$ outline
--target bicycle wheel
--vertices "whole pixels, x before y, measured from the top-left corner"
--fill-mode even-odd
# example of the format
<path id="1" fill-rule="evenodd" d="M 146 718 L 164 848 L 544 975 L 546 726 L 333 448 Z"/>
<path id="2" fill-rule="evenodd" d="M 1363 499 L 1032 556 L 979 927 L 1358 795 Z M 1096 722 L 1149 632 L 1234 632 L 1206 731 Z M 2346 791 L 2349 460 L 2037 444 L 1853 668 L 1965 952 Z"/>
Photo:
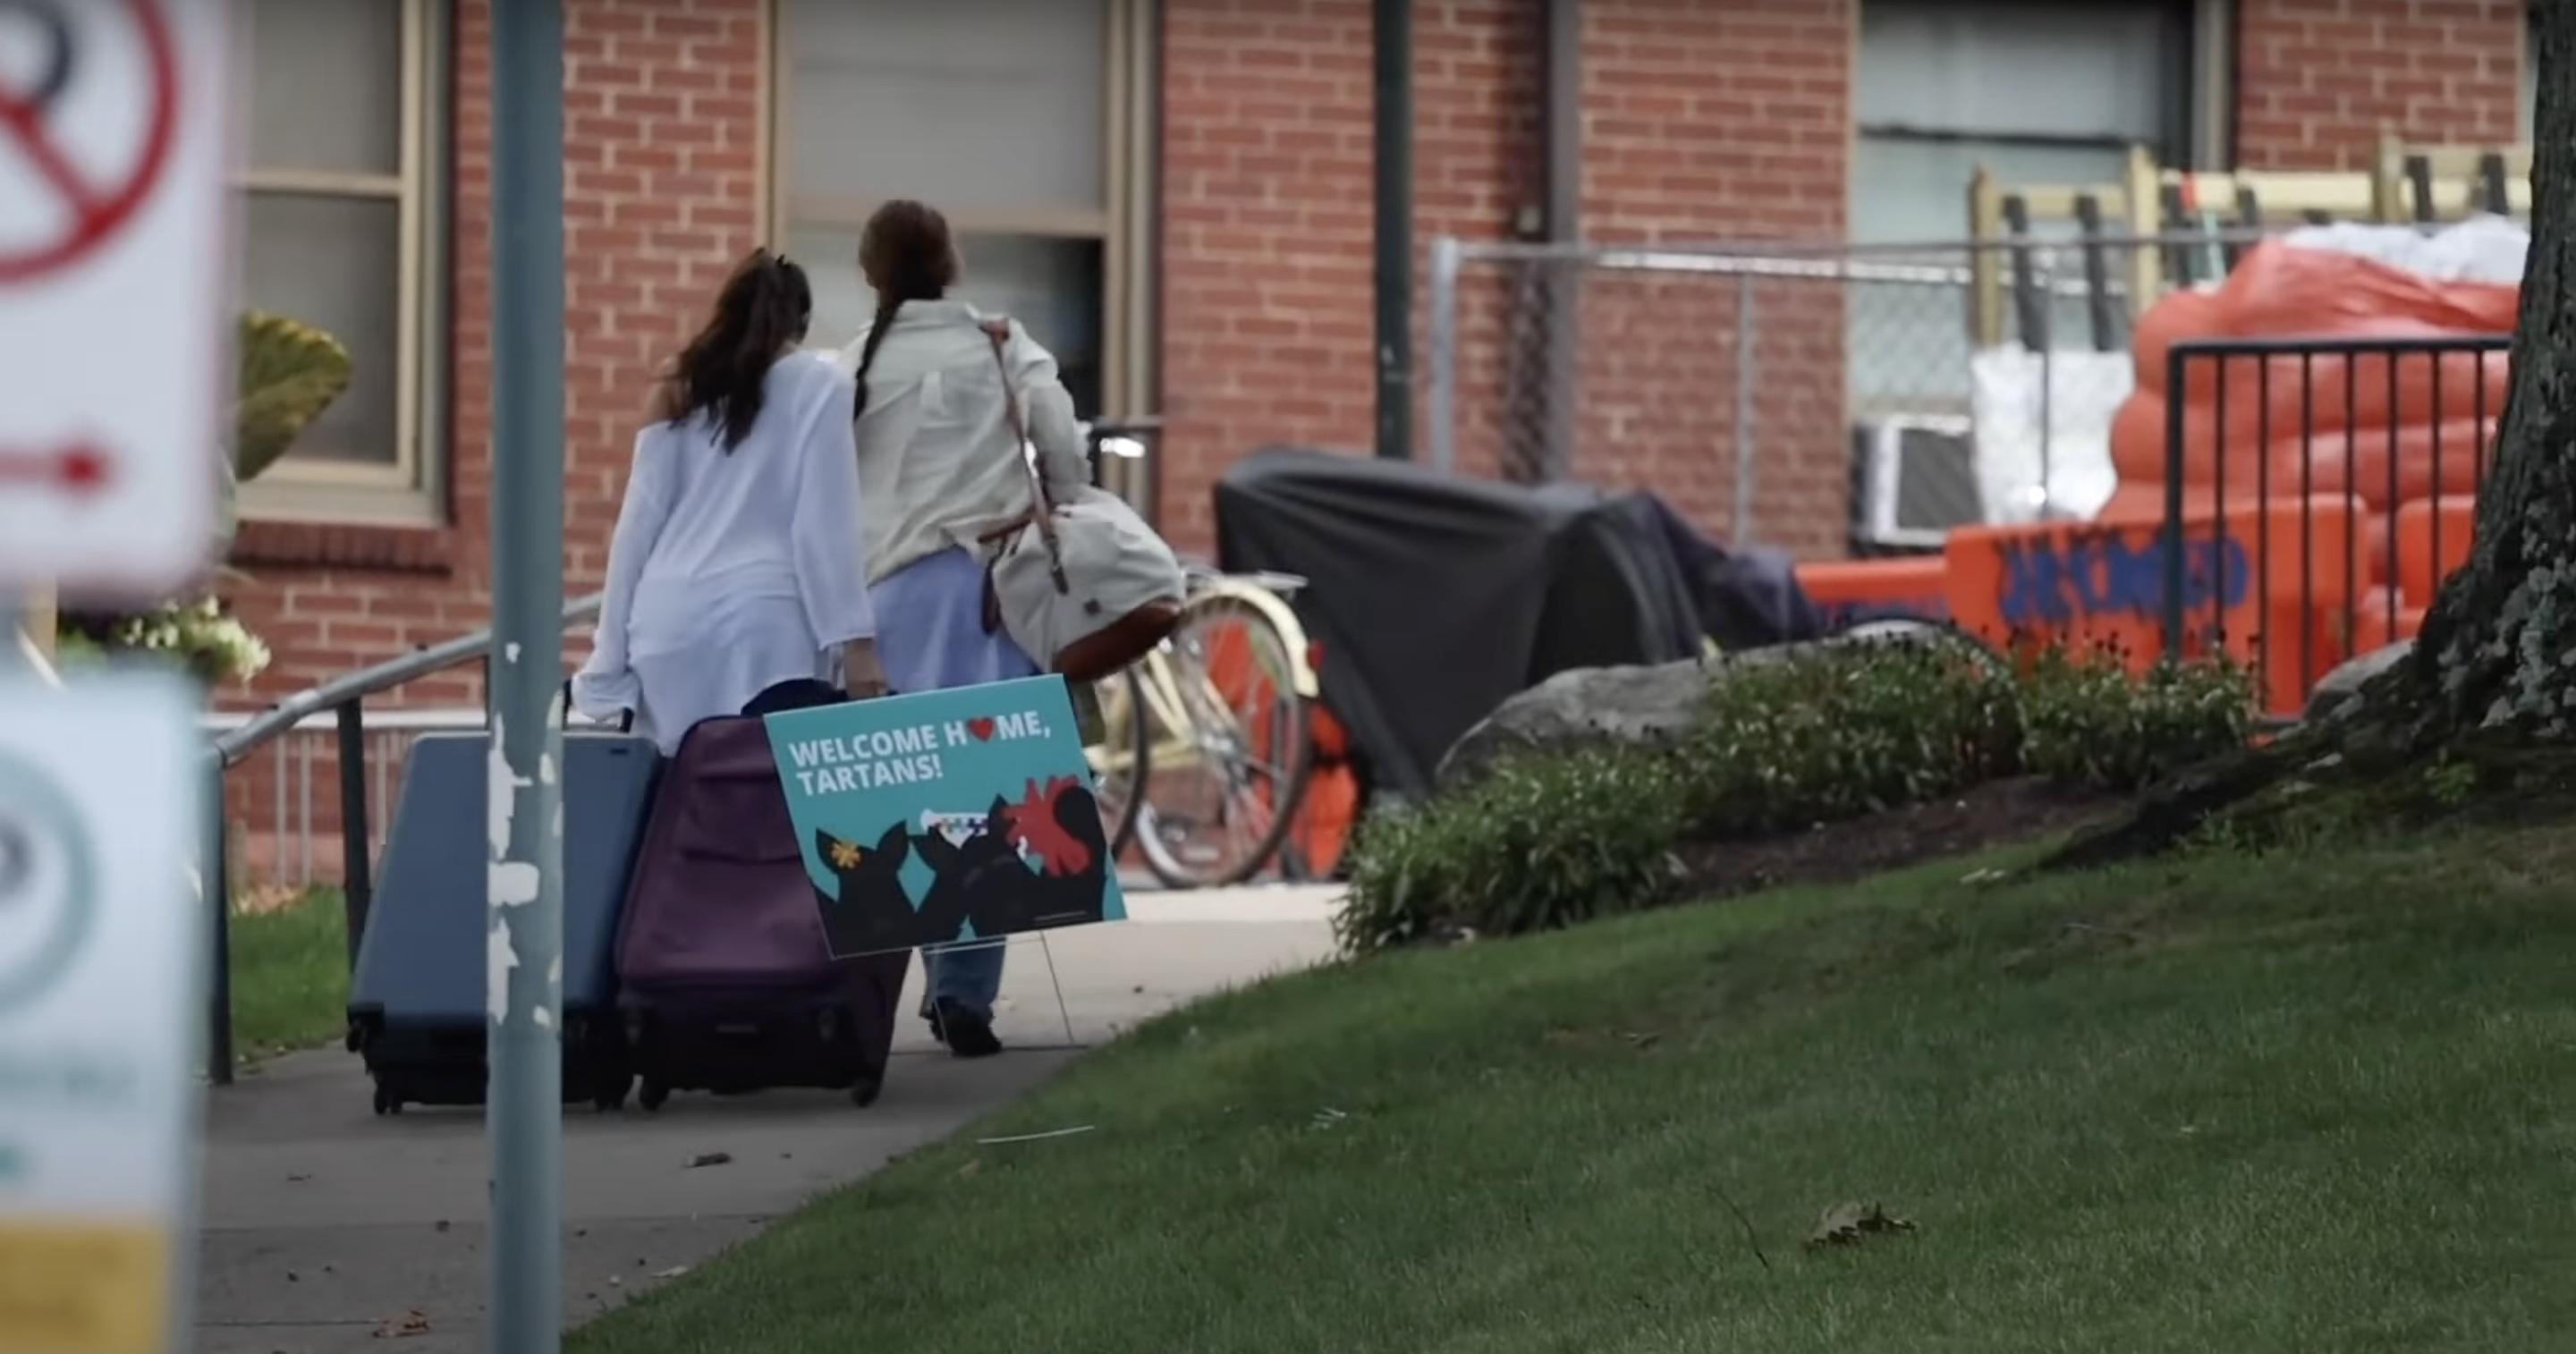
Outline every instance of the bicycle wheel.
<path id="1" fill-rule="evenodd" d="M 1094 777 L 1096 796 L 1113 860 L 1124 853 L 1132 841 L 1143 799 L 1142 790 L 1151 775 L 1151 746 L 1142 681 L 1133 666 L 1115 677 L 1092 685 L 1091 698 L 1097 701 L 1099 724 L 1093 740 L 1084 749 Z"/>
<path id="2" fill-rule="evenodd" d="M 1311 767 L 1309 713 L 1293 682 L 1295 659 L 1288 639 L 1260 608 L 1219 592 L 1192 599 L 1171 639 L 1146 666 L 1146 710 L 1154 747 L 1154 772 L 1140 800 L 1136 840 L 1148 867 L 1167 887 L 1220 887 L 1245 882 L 1267 864 L 1287 837 Z"/>

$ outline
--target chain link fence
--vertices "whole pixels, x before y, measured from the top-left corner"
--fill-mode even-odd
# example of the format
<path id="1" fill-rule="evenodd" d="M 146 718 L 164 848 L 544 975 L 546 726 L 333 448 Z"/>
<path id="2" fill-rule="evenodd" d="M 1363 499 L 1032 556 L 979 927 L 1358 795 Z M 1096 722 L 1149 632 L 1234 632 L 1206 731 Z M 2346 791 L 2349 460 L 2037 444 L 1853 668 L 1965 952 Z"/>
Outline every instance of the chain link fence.
<path id="1" fill-rule="evenodd" d="M 2223 274 L 2251 234 L 2201 233 L 2168 236 L 1999 239 L 1955 244 L 1890 246 L 1619 247 L 1438 240 L 1431 256 L 1426 444 L 1437 466 L 1532 484 L 1570 479 L 1608 489 L 1651 489 L 1720 538 L 1821 557 L 1937 548 L 1943 531 L 1960 524 L 2090 516 L 2117 485 L 2108 450 L 2110 425 L 2134 384 L 2131 334 L 2142 298 Z"/>

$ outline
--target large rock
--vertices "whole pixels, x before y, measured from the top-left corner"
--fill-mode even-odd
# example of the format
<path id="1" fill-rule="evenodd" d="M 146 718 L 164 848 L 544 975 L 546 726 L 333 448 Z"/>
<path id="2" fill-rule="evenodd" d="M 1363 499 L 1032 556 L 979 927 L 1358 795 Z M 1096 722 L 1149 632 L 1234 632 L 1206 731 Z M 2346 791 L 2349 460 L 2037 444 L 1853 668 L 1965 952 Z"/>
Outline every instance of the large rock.
<path id="1" fill-rule="evenodd" d="M 2348 660 L 2328 672 L 2312 690 L 2303 714 L 2305 721 L 2316 722 L 2331 718 L 2359 697 L 2363 687 L 2404 660 L 2413 652 L 2414 640 L 2405 639 Z"/>
<path id="2" fill-rule="evenodd" d="M 1475 781 L 1506 756 L 1528 750 L 1560 750 L 1607 744 L 1646 744 L 1674 739 L 1695 725 L 1711 684 L 1736 667 L 1784 662 L 1831 648 L 1871 642 L 1972 643 L 1948 627 L 1909 621 L 1888 621 L 1859 626 L 1828 639 L 1746 650 L 1716 658 L 1651 665 L 1568 670 L 1514 696 L 1463 736 L 1444 757 L 1438 773 L 1439 787 L 1447 789 Z"/>

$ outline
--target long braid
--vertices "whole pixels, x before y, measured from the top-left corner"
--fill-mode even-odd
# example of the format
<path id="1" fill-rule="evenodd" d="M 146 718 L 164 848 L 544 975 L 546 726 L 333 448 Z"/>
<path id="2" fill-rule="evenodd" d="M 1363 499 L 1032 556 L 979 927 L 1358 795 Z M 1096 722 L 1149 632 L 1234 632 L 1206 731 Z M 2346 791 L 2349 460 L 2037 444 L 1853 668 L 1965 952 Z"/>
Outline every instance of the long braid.
<path id="1" fill-rule="evenodd" d="M 881 293 L 873 322 L 863 341 L 860 360 L 855 375 L 857 391 L 854 407 L 854 417 L 866 409 L 866 382 L 877 353 L 903 302 L 899 294 Z"/>
<path id="2" fill-rule="evenodd" d="M 871 218 L 862 234 L 860 261 L 863 274 L 878 293 L 876 316 L 863 342 L 856 375 L 858 411 L 866 409 L 866 381 L 880 347 L 905 301 L 939 299 L 956 282 L 959 266 L 948 224 L 938 212 L 917 201 L 897 200 L 884 204 Z"/>

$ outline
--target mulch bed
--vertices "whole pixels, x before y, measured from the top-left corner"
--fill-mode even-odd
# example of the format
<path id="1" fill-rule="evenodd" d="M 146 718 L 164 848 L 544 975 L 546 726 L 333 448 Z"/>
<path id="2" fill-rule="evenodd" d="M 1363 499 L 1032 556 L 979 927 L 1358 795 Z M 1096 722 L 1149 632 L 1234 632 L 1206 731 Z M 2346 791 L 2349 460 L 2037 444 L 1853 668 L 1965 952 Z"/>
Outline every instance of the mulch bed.
<path id="1" fill-rule="evenodd" d="M 1748 841 L 1695 843 L 1680 850 L 1688 881 L 1685 895 L 1702 898 L 1736 895 L 1788 884 L 1840 884 L 1933 860 L 2044 838 L 2100 821 L 2128 802 L 2121 797 L 2034 777 L 1988 783 L 1950 799 L 1898 808 L 1862 818 L 1827 824 L 1794 835 Z"/>

